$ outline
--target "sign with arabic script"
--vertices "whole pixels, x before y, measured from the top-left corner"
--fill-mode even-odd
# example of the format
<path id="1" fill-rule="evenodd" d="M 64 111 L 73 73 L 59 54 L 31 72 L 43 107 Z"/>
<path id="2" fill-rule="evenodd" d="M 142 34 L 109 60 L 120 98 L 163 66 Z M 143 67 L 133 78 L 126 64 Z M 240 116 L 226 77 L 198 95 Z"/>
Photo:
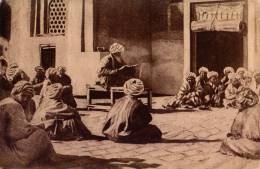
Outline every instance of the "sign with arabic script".
<path id="1" fill-rule="evenodd" d="M 230 31 L 235 32 L 240 31 L 241 27 L 241 23 L 243 22 L 244 2 L 226 2 L 224 3 L 217 3 L 201 4 L 197 4 L 196 3 L 194 12 L 195 18 L 194 16 L 195 20 L 191 22 L 191 29 L 194 31 Z"/>

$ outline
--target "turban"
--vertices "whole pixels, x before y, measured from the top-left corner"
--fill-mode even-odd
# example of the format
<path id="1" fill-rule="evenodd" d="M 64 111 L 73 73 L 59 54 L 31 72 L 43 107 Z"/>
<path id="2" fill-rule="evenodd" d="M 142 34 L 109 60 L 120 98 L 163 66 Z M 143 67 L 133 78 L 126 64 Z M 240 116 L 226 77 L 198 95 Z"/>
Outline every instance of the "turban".
<path id="1" fill-rule="evenodd" d="M 253 72 L 249 71 L 246 71 L 244 75 L 244 76 L 249 78 L 253 78 Z"/>
<path id="2" fill-rule="evenodd" d="M 241 67 L 239 67 L 236 72 L 238 74 L 243 72 L 244 74 L 247 70 L 245 68 Z"/>
<path id="3" fill-rule="evenodd" d="M 6 74 L 9 80 L 12 80 L 14 76 L 16 76 L 19 71 L 19 65 L 18 67 L 17 63 L 14 63 L 10 64 L 10 65 L 7 70 L 7 73 Z"/>
<path id="4" fill-rule="evenodd" d="M 124 87 L 124 93 L 128 95 L 131 95 L 136 96 L 142 94 L 144 90 L 144 86 L 143 82 L 139 79 L 138 79 L 133 78 L 125 82 Z"/>
<path id="5" fill-rule="evenodd" d="M 11 92 L 11 95 L 16 95 L 20 93 L 24 93 L 24 94 L 33 96 L 34 94 L 34 92 L 32 84 L 27 81 L 21 80 L 23 81 L 18 81 L 14 86 Z"/>
<path id="6" fill-rule="evenodd" d="M 233 72 L 229 74 L 228 77 L 229 80 L 232 81 L 236 79 L 239 79 L 238 75 L 235 73 Z"/>
<path id="7" fill-rule="evenodd" d="M 123 45 L 116 43 L 115 43 L 111 45 L 109 51 L 109 52 L 113 54 L 114 53 L 120 53 L 124 52 L 125 48 Z"/>
<path id="8" fill-rule="evenodd" d="M 218 77 L 218 73 L 214 71 L 210 71 L 207 75 L 208 79 L 212 78 L 213 77 Z"/>
<path id="9" fill-rule="evenodd" d="M 186 76 L 186 80 L 194 78 L 192 79 L 196 79 L 196 74 L 192 72 L 189 72 Z"/>
<path id="10" fill-rule="evenodd" d="M 44 97 L 51 99 L 58 99 L 60 98 L 63 91 L 63 87 L 62 86 L 60 83 L 55 83 L 53 84 L 52 84 L 48 86 L 47 86 L 46 90 L 43 95 L 44 95 Z"/>
<path id="11" fill-rule="evenodd" d="M 234 73 L 235 72 L 233 67 L 225 67 L 223 71 L 224 74 L 229 73 Z"/>
<path id="12" fill-rule="evenodd" d="M 19 67 L 17 63 L 11 63 L 9 67 L 10 68 L 18 68 Z"/>
<path id="13" fill-rule="evenodd" d="M 200 67 L 202 68 L 199 68 L 199 74 L 202 72 L 208 73 L 209 69 L 208 71 L 208 68 L 204 67 Z"/>
<path id="14" fill-rule="evenodd" d="M 51 67 L 49 68 L 48 68 L 45 74 L 45 77 L 48 78 L 51 76 L 55 76 L 57 72 L 57 70 L 55 68 Z"/>
<path id="15" fill-rule="evenodd" d="M 260 84 L 260 72 L 258 72 L 254 74 L 254 77 L 257 84 Z"/>
<path id="16" fill-rule="evenodd" d="M 39 66 L 35 67 L 35 69 L 36 72 L 40 71 L 44 72 L 44 68 L 42 66 Z"/>

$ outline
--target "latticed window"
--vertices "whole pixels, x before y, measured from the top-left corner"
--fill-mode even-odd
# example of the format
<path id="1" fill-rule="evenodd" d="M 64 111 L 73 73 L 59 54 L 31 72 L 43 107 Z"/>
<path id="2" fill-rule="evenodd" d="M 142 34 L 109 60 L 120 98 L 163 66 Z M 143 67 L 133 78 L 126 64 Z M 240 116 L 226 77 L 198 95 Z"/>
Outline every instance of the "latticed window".
<path id="1" fill-rule="evenodd" d="M 35 36 L 52 35 L 65 35 L 66 26 L 67 12 L 67 8 L 66 1 L 68 0 L 31 0 L 31 36 Z"/>
<path id="2" fill-rule="evenodd" d="M 65 30 L 66 24 L 65 26 L 66 20 L 66 5 L 64 1 L 65 0 L 52 0 L 49 6 L 49 33 L 52 34 L 65 34 Z"/>

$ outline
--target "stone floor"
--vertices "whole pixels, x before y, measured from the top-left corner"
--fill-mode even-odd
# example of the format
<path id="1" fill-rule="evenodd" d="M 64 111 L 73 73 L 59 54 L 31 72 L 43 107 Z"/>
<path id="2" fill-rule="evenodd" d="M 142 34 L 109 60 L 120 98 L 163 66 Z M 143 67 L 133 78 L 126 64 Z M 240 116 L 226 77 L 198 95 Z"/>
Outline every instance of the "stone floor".
<path id="1" fill-rule="evenodd" d="M 162 98 L 154 98 L 153 103 L 153 119 L 152 123 L 158 126 L 163 131 L 163 139 L 161 143 L 147 144 L 118 144 L 107 140 L 99 141 L 95 140 L 77 141 L 63 142 L 53 141 L 54 148 L 59 154 L 63 154 L 68 160 L 63 161 L 62 163 L 54 164 L 50 167 L 57 168 L 114 168 L 118 169 L 125 168 L 161 168 L 184 169 L 260 169 L 260 160 L 251 160 L 238 157 L 227 156 L 223 155 L 218 152 L 222 140 L 230 128 L 232 122 L 236 114 L 236 110 L 230 109 L 214 109 L 206 111 L 197 110 L 193 111 L 187 111 L 183 110 L 175 111 L 163 111 L 160 106 Z M 94 135 L 101 135 L 102 124 L 107 112 L 104 110 L 110 108 L 107 106 L 96 106 L 100 110 L 80 111 L 83 121 Z M 85 104 L 83 99 L 78 103 L 83 108 Z"/>

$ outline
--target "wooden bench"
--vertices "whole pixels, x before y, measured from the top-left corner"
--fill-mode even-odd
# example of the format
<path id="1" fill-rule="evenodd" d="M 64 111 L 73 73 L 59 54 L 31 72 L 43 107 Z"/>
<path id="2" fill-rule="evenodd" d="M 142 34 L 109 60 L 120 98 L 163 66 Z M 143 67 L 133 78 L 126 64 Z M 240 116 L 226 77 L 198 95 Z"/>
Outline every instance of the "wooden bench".
<path id="1" fill-rule="evenodd" d="M 111 105 L 113 105 L 114 104 L 116 99 L 121 97 L 124 96 L 124 88 L 122 87 L 111 87 L 110 92 Z M 144 97 L 147 99 L 147 104 L 150 110 L 151 108 L 152 110 L 152 90 L 147 88 L 145 88 L 144 92 L 140 95 L 138 96 L 139 98 Z"/>
<path id="2" fill-rule="evenodd" d="M 94 85 L 95 86 L 86 85 L 86 89 L 87 104 L 88 106 L 92 105 L 92 99 L 110 99 L 111 106 L 112 105 L 114 104 L 116 99 L 123 97 L 125 95 L 124 92 L 123 87 L 111 87 L 110 91 L 107 90 L 101 87 L 102 86 Z M 139 98 L 144 97 L 147 99 L 147 104 L 150 109 L 152 108 L 152 90 L 147 88 L 146 87 L 144 91 L 139 97 Z"/>
<path id="3" fill-rule="evenodd" d="M 88 85 L 86 85 L 86 92 L 87 102 L 88 106 L 92 104 L 92 99 L 107 99 L 105 98 L 109 99 L 110 97 L 110 92 L 102 87 L 97 85 L 92 86 Z"/>

